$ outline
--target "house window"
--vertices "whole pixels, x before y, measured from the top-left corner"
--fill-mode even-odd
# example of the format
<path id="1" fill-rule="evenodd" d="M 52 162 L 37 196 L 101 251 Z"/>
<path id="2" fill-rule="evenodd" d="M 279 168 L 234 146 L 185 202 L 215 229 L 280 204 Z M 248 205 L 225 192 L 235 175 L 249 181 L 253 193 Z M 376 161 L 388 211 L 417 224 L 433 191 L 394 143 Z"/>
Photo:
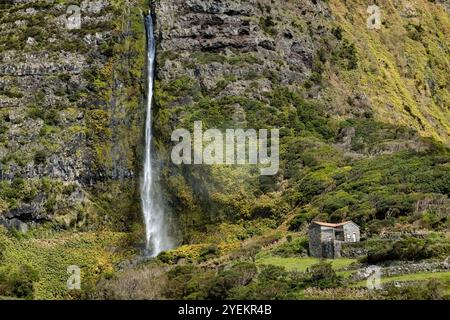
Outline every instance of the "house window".
<path id="1" fill-rule="evenodd" d="M 356 242 L 356 233 L 354 233 L 353 232 L 352 237 L 353 242 Z"/>

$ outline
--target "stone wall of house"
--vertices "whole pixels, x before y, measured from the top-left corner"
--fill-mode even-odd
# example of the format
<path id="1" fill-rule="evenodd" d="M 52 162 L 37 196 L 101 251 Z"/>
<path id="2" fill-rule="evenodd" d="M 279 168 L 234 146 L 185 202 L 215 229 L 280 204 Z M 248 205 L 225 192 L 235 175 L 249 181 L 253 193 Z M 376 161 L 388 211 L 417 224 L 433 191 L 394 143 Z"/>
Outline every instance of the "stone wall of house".
<path id="1" fill-rule="evenodd" d="M 329 259 L 333 259 L 335 256 L 335 250 L 334 243 L 330 241 L 326 241 L 321 244 L 322 253 L 321 258 Z"/>
<path id="2" fill-rule="evenodd" d="M 345 238 L 346 241 L 350 241 L 353 242 L 353 234 L 355 234 L 356 239 L 356 243 L 360 241 L 360 230 L 358 226 L 356 224 L 352 223 L 348 223 L 343 226 L 343 227 Z"/>
<path id="3" fill-rule="evenodd" d="M 336 241 L 335 239 L 334 244 L 334 254 L 333 258 L 340 258 L 341 256 L 341 252 L 342 246 L 344 242 L 340 241 Z"/>
<path id="4" fill-rule="evenodd" d="M 321 234 L 321 228 L 319 225 L 313 224 L 310 226 L 309 233 L 309 248 L 310 256 L 319 258 L 322 257 L 322 253 Z"/>
<path id="5" fill-rule="evenodd" d="M 335 236 L 334 233 L 334 229 L 330 227 L 327 227 L 321 226 L 321 241 L 323 242 L 327 241 L 334 240 Z"/>
<path id="6" fill-rule="evenodd" d="M 365 248 L 364 243 L 359 242 L 355 243 L 350 243 L 346 242 L 348 243 L 343 243 L 341 251 L 341 256 L 347 258 L 358 258 L 367 255 L 367 248 Z"/>

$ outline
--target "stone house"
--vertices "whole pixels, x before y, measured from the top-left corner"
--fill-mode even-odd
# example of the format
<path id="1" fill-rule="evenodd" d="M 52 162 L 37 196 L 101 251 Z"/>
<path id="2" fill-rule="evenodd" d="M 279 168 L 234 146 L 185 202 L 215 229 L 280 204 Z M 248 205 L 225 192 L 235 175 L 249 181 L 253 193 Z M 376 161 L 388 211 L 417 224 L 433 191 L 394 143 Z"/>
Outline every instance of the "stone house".
<path id="1" fill-rule="evenodd" d="M 310 256 L 321 258 L 337 258 L 341 257 L 341 248 L 343 243 L 352 243 L 360 241 L 360 229 L 358 225 L 351 221 L 341 222 L 343 223 L 329 223 L 317 221 L 313 221 L 309 227 L 309 246 Z"/>

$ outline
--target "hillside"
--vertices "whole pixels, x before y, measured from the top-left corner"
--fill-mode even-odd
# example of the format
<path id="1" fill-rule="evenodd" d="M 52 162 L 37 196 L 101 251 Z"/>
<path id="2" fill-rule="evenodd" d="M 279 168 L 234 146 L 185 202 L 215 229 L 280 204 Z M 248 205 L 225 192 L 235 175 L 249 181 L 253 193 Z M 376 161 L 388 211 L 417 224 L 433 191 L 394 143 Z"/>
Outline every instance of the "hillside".
<path id="1" fill-rule="evenodd" d="M 449 215 L 450 211 L 450 47 L 450 9 L 445 1 L 376 1 L 382 12 L 381 30 L 367 29 L 367 6 L 373 3 L 364 0 L 328 1 L 211 0 L 101 1 L 81 2 L 82 28 L 69 31 L 65 24 L 66 9 L 73 1 L 18 1 L 0 7 L 0 225 L 0 295 L 30 298 L 150 298 L 230 299 L 374 298 L 424 299 L 448 297 L 450 285 L 446 260 L 450 251 Z M 204 129 L 280 129 L 280 168 L 275 176 L 262 176 L 257 165 L 175 165 L 171 160 L 171 133 L 178 128 L 193 129 L 195 121 L 202 121 Z M 153 12 L 157 45 L 153 130 L 160 177 L 171 234 L 179 246 L 152 259 L 142 257 L 144 238 L 139 192 L 142 163 L 146 88 L 146 42 L 143 18 L 150 6 Z M 331 264 L 308 257 L 307 227 L 312 220 L 335 222 L 351 220 L 360 225 L 363 239 L 359 248 L 349 248 L 344 259 Z M 372 263 L 383 267 L 383 283 L 402 281 L 412 284 L 376 292 L 364 289 L 358 272 Z M 66 266 L 79 265 L 85 275 L 81 291 L 66 291 Z M 13 284 L 18 279 L 25 289 L 18 290 Z M 126 285 L 135 282 L 134 291 Z"/>

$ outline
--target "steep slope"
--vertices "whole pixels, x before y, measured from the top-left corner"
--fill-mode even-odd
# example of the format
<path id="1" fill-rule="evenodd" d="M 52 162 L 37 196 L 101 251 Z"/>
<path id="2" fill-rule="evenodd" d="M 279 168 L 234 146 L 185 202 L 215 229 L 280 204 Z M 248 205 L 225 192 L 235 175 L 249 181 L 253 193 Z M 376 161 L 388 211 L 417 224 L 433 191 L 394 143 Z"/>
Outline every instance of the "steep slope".
<path id="1" fill-rule="evenodd" d="M 450 65 L 448 44 L 450 25 L 449 9 L 444 2 L 420 1 L 381 1 L 377 3 L 381 10 L 382 28 L 375 32 L 364 27 L 369 16 L 366 11 L 368 1 L 330 1 L 330 8 L 337 22 L 344 32 L 357 47 L 361 63 L 356 73 L 339 73 L 347 87 L 343 91 L 355 90 L 365 93 L 371 102 L 376 118 L 382 121 L 414 128 L 425 136 L 430 136 L 449 144 L 449 81 L 448 72 Z"/>
<path id="2" fill-rule="evenodd" d="M 381 30 L 369 30 L 366 26 L 368 2 L 360 1 L 283 1 L 283 5 L 268 1 L 237 1 L 158 1 L 155 5 L 159 40 L 157 98 L 159 108 L 156 121 L 163 158 L 166 162 L 165 180 L 172 207 L 176 210 L 185 241 L 203 241 L 203 231 L 226 222 L 250 230 L 246 237 L 279 224 L 294 213 L 307 220 L 317 217 L 324 219 L 354 219 L 363 226 L 368 222 L 388 216 L 414 216 L 410 222 L 417 221 L 426 209 L 416 211 L 419 202 L 446 203 L 442 209 L 444 221 L 448 215 L 448 133 L 449 79 L 448 40 L 449 24 L 447 8 L 440 3 L 420 1 L 413 5 L 405 2 L 379 2 L 383 21 Z M 196 120 L 202 121 L 205 128 L 281 128 L 281 169 L 276 177 L 260 177 L 252 167 L 201 166 L 173 166 L 168 158 L 171 146 L 170 135 L 175 128 L 191 128 Z"/>
<path id="3" fill-rule="evenodd" d="M 142 20 L 144 5 L 139 1 L 122 1 L 109 4 L 105 1 L 83 1 L 80 6 L 81 29 L 67 29 L 67 19 L 76 17 L 76 12 L 67 12 L 71 1 L 14 1 L 3 6 L 1 13 L 0 96 L 1 129 L 0 134 L 0 176 L 1 180 L 0 203 L 0 222 L 8 226 L 23 226 L 27 224 L 51 222 L 60 227 L 91 229 L 106 226 L 123 230 L 134 220 L 139 219 L 138 182 L 140 159 L 137 153 L 142 143 L 145 49 L 145 35 Z"/>
<path id="4" fill-rule="evenodd" d="M 136 231 L 138 242 L 143 241 L 139 197 L 139 177 L 144 117 L 145 73 L 145 33 L 142 14 L 149 9 L 143 1 L 1 1 L 0 10 L 0 296 L 43 299 L 82 298 L 94 288 L 99 279 L 111 274 L 120 262 L 129 256 L 131 230 Z M 67 285 L 69 266 L 80 266 L 82 291 L 69 291 Z M 76 11 L 67 11 L 70 5 L 80 6 L 81 29 L 67 29 L 67 18 L 76 18 Z"/>
<path id="5" fill-rule="evenodd" d="M 46 1 L 14 0 L 0 6 L 0 223 L 8 228 L 0 227 L 0 294 L 25 298 L 248 298 L 302 298 L 291 290 L 303 290 L 305 286 L 337 287 L 340 281 L 330 266 L 319 265 L 313 272 L 331 274 L 327 282 L 315 282 L 314 277 L 289 273 L 281 268 L 262 264 L 276 264 L 273 255 L 296 259 L 308 253 L 305 232 L 309 222 L 315 218 L 332 222 L 351 219 L 361 226 L 368 261 L 438 259 L 449 255 L 450 172 L 449 129 L 449 7 L 445 1 L 377 1 L 382 13 L 382 29 L 373 31 L 366 28 L 368 0 L 305 0 L 229 0 L 81 1 L 81 29 L 66 29 L 67 9 L 74 1 Z M 143 262 L 138 249 L 144 240 L 140 209 L 139 180 L 143 142 L 145 83 L 145 37 L 143 16 L 151 5 L 154 16 L 157 44 L 154 131 L 163 187 L 172 234 L 181 246 L 163 253 L 152 262 Z M 175 165 L 170 158 L 172 132 L 178 128 L 193 129 L 194 121 L 201 121 L 206 128 L 280 129 L 280 170 L 276 176 L 261 176 L 257 166 Z M 66 291 L 67 266 L 79 265 L 83 273 L 82 291 Z M 305 270 L 314 264 L 307 260 Z M 355 260 L 345 260 L 346 267 Z"/>

